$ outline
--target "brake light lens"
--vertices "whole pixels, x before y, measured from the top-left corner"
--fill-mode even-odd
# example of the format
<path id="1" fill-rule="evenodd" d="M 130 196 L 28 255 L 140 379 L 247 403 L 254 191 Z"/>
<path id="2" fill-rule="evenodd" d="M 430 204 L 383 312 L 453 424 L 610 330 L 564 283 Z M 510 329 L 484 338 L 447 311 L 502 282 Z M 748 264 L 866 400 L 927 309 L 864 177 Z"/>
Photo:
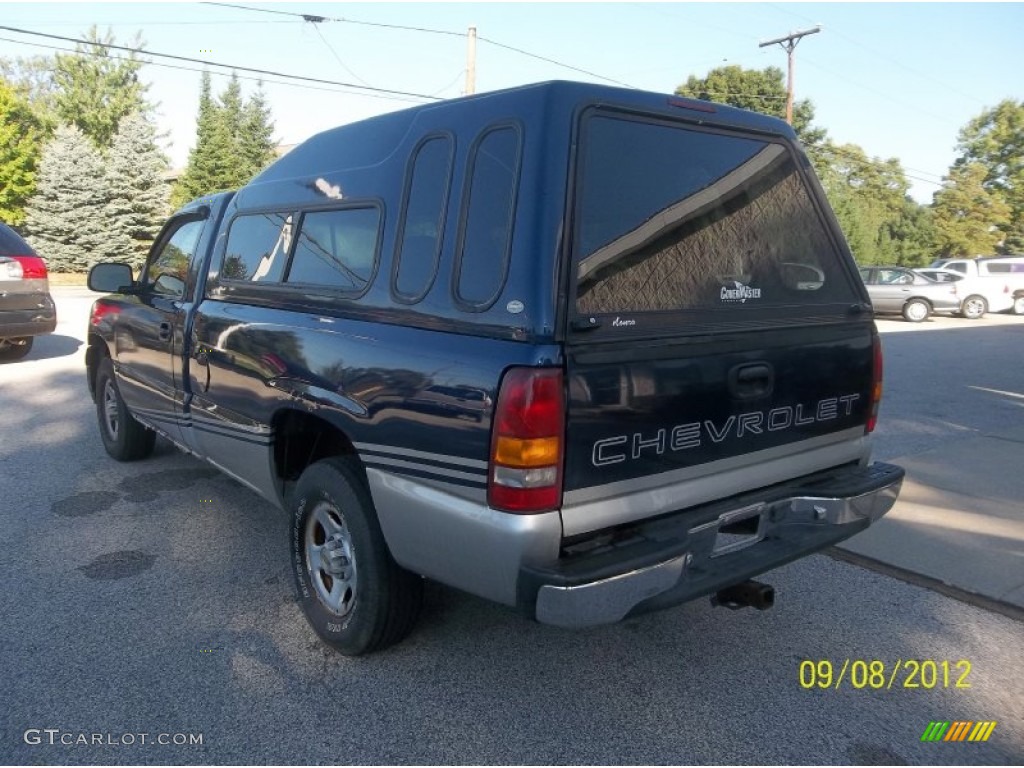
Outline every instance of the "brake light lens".
<path id="1" fill-rule="evenodd" d="M 10 260 L 3 264 L 6 270 L 6 278 L 11 279 L 47 279 L 48 275 L 45 263 L 41 257 L 30 255 L 8 257 Z"/>
<path id="2" fill-rule="evenodd" d="M 560 368 L 512 368 L 506 372 L 499 390 L 492 427 L 491 456 L 488 477 L 488 503 L 492 508 L 519 514 L 540 513 L 556 509 L 561 505 L 565 407 L 564 378 Z"/>
<path id="3" fill-rule="evenodd" d="M 876 427 L 878 414 L 883 388 L 883 354 L 879 335 L 875 332 L 872 337 L 873 343 L 873 360 L 872 375 L 870 408 L 865 433 L 870 434 Z"/>

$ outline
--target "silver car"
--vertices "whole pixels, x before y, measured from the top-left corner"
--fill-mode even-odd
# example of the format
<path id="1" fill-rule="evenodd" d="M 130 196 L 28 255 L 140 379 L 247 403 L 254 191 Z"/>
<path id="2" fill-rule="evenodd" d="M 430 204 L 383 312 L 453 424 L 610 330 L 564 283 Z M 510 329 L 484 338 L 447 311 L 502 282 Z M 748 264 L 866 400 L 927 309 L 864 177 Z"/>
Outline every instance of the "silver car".
<path id="1" fill-rule="evenodd" d="M 910 268 L 900 267 L 873 266 L 860 268 L 860 273 L 870 296 L 876 314 L 899 313 L 909 322 L 922 322 L 934 313 L 954 314 L 960 311 L 961 300 L 955 282 L 941 282 L 925 276 Z"/>

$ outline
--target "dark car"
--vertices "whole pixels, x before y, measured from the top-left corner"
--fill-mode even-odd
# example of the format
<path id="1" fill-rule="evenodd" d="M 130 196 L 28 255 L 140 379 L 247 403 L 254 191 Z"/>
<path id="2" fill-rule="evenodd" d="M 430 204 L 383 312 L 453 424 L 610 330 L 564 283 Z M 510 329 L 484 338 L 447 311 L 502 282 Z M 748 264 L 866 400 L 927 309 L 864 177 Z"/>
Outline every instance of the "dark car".
<path id="1" fill-rule="evenodd" d="M 910 268 L 878 266 L 861 268 L 860 273 L 870 296 L 876 314 L 899 313 L 909 322 L 922 322 L 934 313 L 954 314 L 960 310 L 962 298 L 954 282 L 940 281 L 921 274 Z"/>
<path id="2" fill-rule="evenodd" d="M 56 326 L 56 309 L 49 291 L 47 268 L 44 261 L 20 235 L 8 225 L 0 223 L 0 362 L 17 360 L 26 356 L 32 348 L 34 336 L 53 333 Z"/>

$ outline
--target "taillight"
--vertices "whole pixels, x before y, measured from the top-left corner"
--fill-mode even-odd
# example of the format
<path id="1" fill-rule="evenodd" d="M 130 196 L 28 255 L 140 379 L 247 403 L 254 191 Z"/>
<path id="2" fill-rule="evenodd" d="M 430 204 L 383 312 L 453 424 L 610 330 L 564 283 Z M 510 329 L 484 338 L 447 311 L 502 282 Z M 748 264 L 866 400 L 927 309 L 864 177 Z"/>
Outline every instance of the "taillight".
<path id="1" fill-rule="evenodd" d="M 562 485 L 562 464 L 564 448 L 564 383 L 561 368 L 513 368 L 507 371 L 501 383 L 493 418 L 488 484 L 488 503 L 492 508 L 520 514 L 538 513 L 556 509 L 561 505 Z"/>
<path id="2" fill-rule="evenodd" d="M 871 392 L 870 408 L 866 428 L 866 433 L 871 433 L 876 427 L 878 412 L 882 395 L 883 383 L 883 355 L 879 334 L 873 333 L 873 358 Z"/>
<path id="3" fill-rule="evenodd" d="M 40 256 L 11 256 L 12 261 L 6 262 L 7 276 L 11 279 L 47 279 L 48 275 L 45 263 Z"/>

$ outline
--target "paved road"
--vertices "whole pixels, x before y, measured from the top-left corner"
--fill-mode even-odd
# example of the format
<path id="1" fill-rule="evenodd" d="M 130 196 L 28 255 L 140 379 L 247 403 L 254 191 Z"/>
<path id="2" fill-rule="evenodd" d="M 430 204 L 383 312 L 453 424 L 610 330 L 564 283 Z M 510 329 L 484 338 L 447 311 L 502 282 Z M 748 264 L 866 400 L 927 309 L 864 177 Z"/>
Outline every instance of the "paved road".
<path id="1" fill-rule="evenodd" d="M 507 609 L 431 584 L 425 617 L 411 639 L 388 652 L 356 661 L 323 650 L 299 615 L 288 576 L 284 517 L 247 490 L 164 445 L 150 461 L 119 465 L 103 454 L 82 375 L 82 338 L 88 301 L 77 291 L 59 290 L 60 326 L 21 363 L 0 368 L 0 613 L 0 764 L 163 763 L 638 763 L 1019 764 L 1024 760 L 1024 682 L 1020 623 L 825 556 L 811 557 L 772 573 L 778 604 L 768 612 L 714 610 L 704 601 L 592 631 L 573 632 L 535 625 Z M 888 374 L 880 453 L 895 456 L 1006 417 L 979 402 L 964 409 L 943 397 L 950 379 L 933 371 L 956 371 L 966 346 L 939 344 L 943 328 L 921 333 L 887 334 Z M 872 690 L 854 690 L 848 676 L 838 690 L 803 690 L 797 677 L 801 659 L 830 659 L 839 666 L 847 659 L 971 661 L 968 689 L 912 689 Z M 988 743 L 924 744 L 918 739 L 932 720 L 998 720 Z M 1024 321 L 970 326 L 972 365 L 1006 365 L 987 333 L 1024 333 Z M 202 745 L 173 745 L 176 734 L 202 735 Z M 60 744 L 82 736 L 127 744 Z M 25 743 L 28 729 L 39 729 L 38 744 Z M 990 389 L 1013 384 L 993 376 Z"/>

